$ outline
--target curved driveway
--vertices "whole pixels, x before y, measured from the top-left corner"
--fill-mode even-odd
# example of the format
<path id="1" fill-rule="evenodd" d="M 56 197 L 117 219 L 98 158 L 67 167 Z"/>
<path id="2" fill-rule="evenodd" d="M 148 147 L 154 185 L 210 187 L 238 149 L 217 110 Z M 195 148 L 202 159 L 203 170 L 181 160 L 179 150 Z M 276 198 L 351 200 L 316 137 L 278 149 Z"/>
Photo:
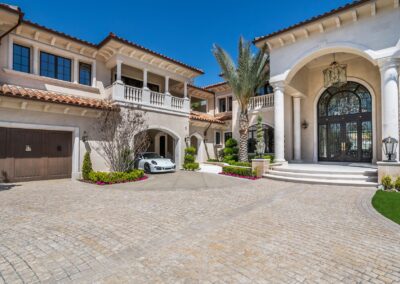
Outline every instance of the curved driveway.
<path id="1" fill-rule="evenodd" d="M 153 175 L 148 181 L 103 187 L 67 180 L 32 182 L 0 187 L 0 283 L 66 282 L 145 283 L 198 283 L 233 283 L 362 282 L 383 283 L 400 282 L 400 227 L 380 216 L 369 206 L 374 189 L 295 184 L 266 180 L 251 181 L 204 173 L 179 172 L 171 175 Z"/>

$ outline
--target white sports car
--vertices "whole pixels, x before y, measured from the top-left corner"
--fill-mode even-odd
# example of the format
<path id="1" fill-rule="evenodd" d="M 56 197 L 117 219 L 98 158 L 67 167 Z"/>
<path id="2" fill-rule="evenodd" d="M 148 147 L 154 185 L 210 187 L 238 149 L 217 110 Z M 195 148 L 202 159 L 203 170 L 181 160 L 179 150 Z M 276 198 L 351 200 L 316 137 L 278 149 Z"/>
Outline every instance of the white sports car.
<path id="1" fill-rule="evenodd" d="M 164 158 L 158 154 L 153 152 L 147 152 L 139 155 L 135 162 L 135 166 L 139 169 L 143 169 L 146 173 L 171 172 L 173 172 L 176 170 L 176 166 L 170 159 Z"/>

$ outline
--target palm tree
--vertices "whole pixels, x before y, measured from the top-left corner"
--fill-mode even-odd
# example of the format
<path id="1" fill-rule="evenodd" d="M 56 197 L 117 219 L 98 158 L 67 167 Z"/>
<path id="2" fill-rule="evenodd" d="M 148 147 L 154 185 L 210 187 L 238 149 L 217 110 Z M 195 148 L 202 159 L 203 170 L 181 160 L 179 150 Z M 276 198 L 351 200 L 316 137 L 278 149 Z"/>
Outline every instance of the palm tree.
<path id="1" fill-rule="evenodd" d="M 230 55 L 222 48 L 215 44 L 212 51 L 222 70 L 222 75 L 231 88 L 233 93 L 237 100 L 240 108 L 239 125 L 240 142 L 239 145 L 239 161 L 248 161 L 248 150 L 247 146 L 249 122 L 248 115 L 248 109 L 250 98 L 254 96 L 257 89 L 263 85 L 269 78 L 269 55 L 266 46 L 262 47 L 255 55 L 251 51 L 251 43 L 245 41 L 241 36 L 239 43 L 238 63 L 236 65 Z"/>

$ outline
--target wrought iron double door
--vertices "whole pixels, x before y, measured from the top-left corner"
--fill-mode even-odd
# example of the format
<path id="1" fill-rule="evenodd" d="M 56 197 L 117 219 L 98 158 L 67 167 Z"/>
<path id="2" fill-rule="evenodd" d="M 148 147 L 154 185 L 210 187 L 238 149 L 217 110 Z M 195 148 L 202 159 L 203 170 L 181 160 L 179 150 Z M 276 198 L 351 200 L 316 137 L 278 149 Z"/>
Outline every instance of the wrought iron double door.
<path id="1" fill-rule="evenodd" d="M 320 118 L 318 127 L 319 159 L 321 161 L 357 162 L 372 162 L 372 130 L 371 113 L 366 113 L 364 114 L 354 114 L 332 117 Z"/>

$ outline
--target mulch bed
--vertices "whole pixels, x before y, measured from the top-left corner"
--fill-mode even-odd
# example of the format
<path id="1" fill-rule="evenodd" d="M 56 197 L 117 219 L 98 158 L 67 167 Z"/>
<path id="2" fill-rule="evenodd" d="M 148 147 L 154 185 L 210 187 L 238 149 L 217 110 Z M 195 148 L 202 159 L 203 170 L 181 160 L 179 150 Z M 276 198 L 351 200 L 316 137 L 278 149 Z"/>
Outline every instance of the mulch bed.
<path id="1" fill-rule="evenodd" d="M 235 174 L 225 173 L 222 172 L 218 174 L 228 176 L 235 177 L 245 179 L 252 180 L 256 180 L 260 179 L 260 177 L 246 176 L 239 175 Z"/>
<path id="2" fill-rule="evenodd" d="M 93 184 L 99 185 L 103 186 L 101 185 L 108 185 L 115 184 L 128 183 L 141 181 L 149 179 L 148 178 L 148 176 L 144 176 L 140 178 L 135 180 L 130 181 L 114 182 L 107 182 L 109 183 L 103 182 L 95 182 L 88 180 L 79 180 L 82 182 Z"/>

